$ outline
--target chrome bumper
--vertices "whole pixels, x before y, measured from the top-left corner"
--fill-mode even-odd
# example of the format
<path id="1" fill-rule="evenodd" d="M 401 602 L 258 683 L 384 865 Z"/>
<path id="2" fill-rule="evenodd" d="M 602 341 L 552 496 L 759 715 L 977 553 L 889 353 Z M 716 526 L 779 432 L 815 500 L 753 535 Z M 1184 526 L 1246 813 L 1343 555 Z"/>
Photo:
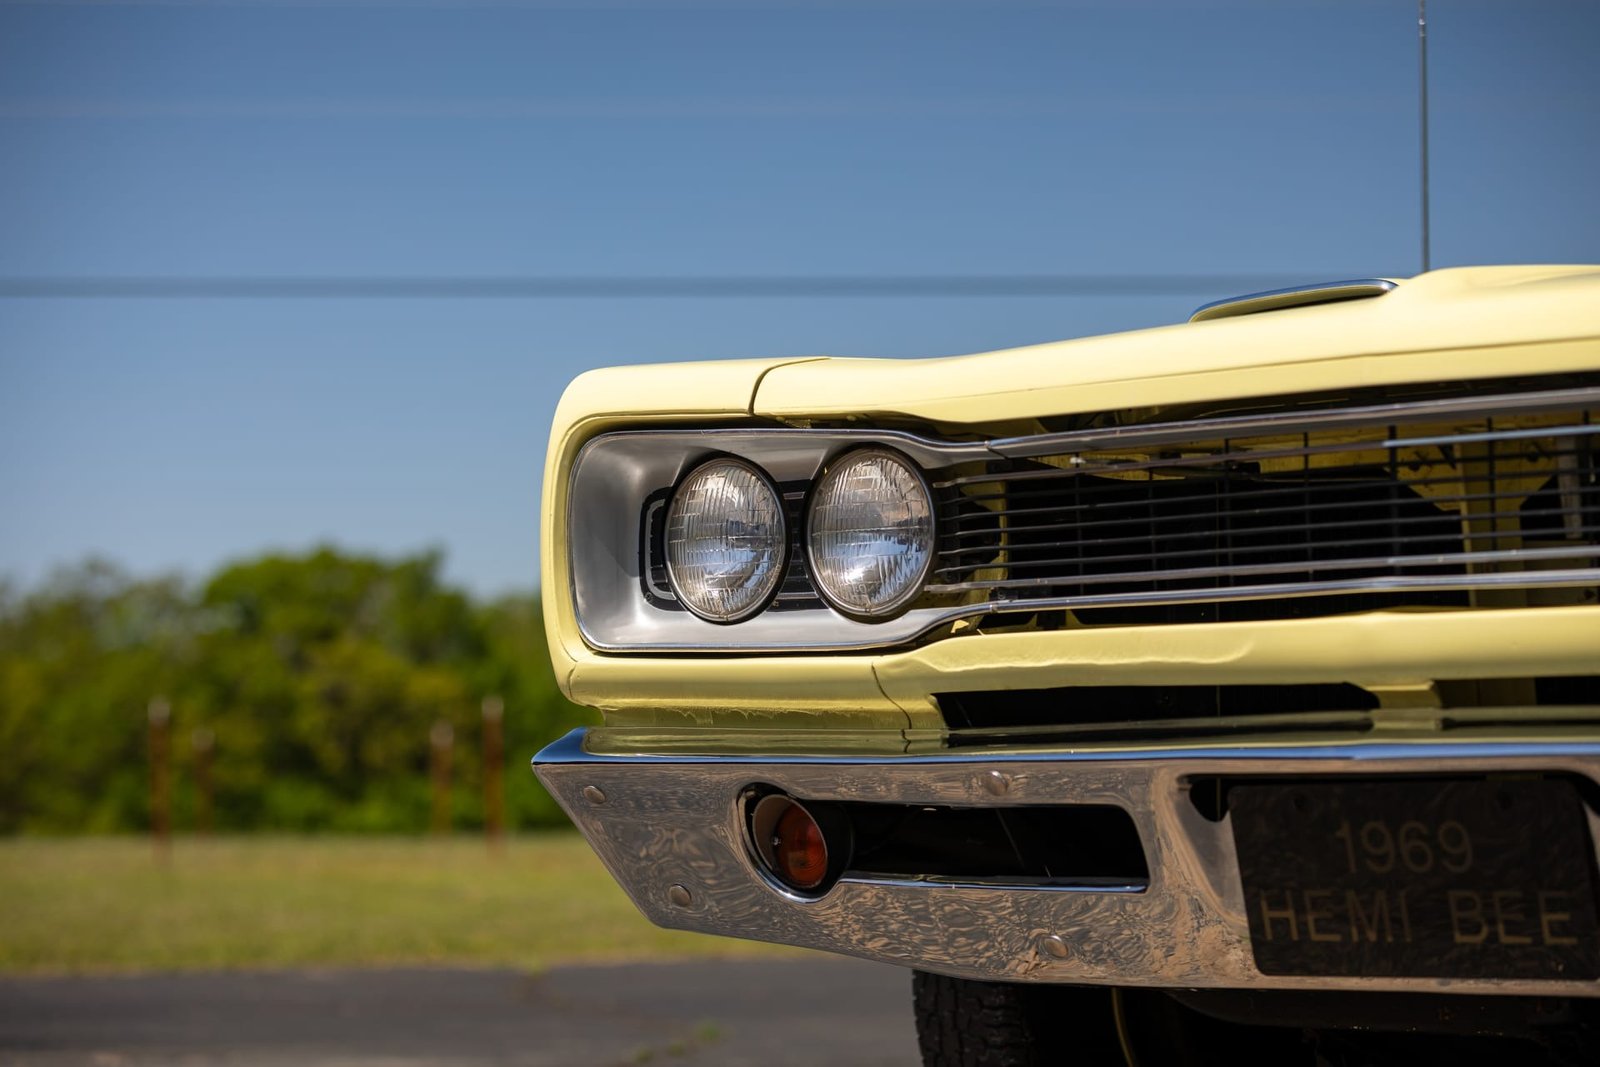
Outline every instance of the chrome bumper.
<path id="1" fill-rule="evenodd" d="M 1230 823 L 1205 819 L 1187 797 L 1188 782 L 1196 776 L 1558 771 L 1600 781 L 1600 742 L 1356 742 L 1150 748 L 1017 754 L 979 753 L 892 757 L 615 756 L 589 753 L 578 729 L 537 755 L 534 768 L 644 915 L 661 926 L 809 947 L 976 979 L 1176 987 L 1329 988 L 1600 996 L 1600 982 L 1407 978 L 1334 978 L 1263 975 L 1254 967 Z M 1132 816 L 1146 850 L 1151 876 L 1146 887 L 1014 887 L 844 878 L 818 900 L 799 900 L 780 891 L 756 868 L 745 842 L 740 796 L 750 783 L 766 783 L 802 799 L 975 806 L 1057 803 L 1115 804 Z M 1591 842 L 1600 835 L 1600 818 L 1589 814 Z"/>

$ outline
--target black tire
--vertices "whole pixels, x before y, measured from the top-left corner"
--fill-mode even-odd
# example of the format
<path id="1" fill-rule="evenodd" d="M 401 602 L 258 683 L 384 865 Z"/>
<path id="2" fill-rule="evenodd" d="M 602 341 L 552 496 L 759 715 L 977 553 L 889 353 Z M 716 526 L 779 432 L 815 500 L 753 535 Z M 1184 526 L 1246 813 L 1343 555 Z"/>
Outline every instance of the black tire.
<path id="1" fill-rule="evenodd" d="M 1117 1041 L 1109 991 L 1097 989 L 1052 987 L 973 981 L 917 971 L 913 973 L 913 998 L 919 1045 L 924 1067 L 1034 1067 L 1070 1063 L 1077 1067 L 1095 1067 L 1125 1063 Z"/>
<path id="2" fill-rule="evenodd" d="M 1448 1063 L 1468 1067 L 1496 1067 L 1508 1063 L 1537 1067 L 1570 1067 L 1600 1063 L 1600 1004 L 1580 999 L 1566 1005 L 1543 1004 L 1538 1024 L 1500 1034 L 1411 1032 L 1390 1022 L 1389 1028 L 1347 1020 L 1343 1026 L 1322 1027 L 1275 1018 L 1267 1002 L 1245 1014 L 1200 1010 L 1163 991 L 981 982 L 914 971 L 913 997 L 920 1050 L 925 1067 L 1098 1067 L 1131 1063 L 1144 1067 L 1408 1067 L 1422 1063 Z M 1125 1052 L 1119 1028 L 1132 1046 Z"/>

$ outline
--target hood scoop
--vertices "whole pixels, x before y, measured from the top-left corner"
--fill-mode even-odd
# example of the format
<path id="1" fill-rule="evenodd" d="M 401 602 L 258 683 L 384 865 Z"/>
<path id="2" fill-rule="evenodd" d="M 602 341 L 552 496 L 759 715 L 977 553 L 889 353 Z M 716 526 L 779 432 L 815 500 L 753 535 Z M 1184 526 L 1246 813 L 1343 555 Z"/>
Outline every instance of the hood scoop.
<path id="1" fill-rule="evenodd" d="M 1292 308 L 1376 297 L 1395 289 L 1398 283 L 1385 279 L 1368 278 L 1340 281 L 1265 291 L 1220 300 L 1203 305 L 1190 316 L 1189 323 L 1199 322 Z"/>

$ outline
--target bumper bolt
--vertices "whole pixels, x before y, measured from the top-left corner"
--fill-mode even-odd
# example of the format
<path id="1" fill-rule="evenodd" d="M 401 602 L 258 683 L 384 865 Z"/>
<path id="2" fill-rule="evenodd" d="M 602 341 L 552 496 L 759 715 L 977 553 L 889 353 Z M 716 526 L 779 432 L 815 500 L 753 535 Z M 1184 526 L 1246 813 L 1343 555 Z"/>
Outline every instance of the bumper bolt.
<path id="1" fill-rule="evenodd" d="M 1050 935 L 1042 938 L 1039 943 L 1041 949 L 1048 955 L 1058 959 L 1066 959 L 1070 953 L 1069 947 L 1065 940 L 1057 935 Z"/>
<path id="2" fill-rule="evenodd" d="M 678 907 L 688 907 L 692 901 L 692 896 L 688 889 L 682 884 L 674 884 L 669 887 L 668 898 L 671 903 Z"/>
<path id="3" fill-rule="evenodd" d="M 600 805 L 605 803 L 606 799 L 605 793 L 599 788 L 592 785 L 583 787 L 582 796 L 592 805 Z"/>
<path id="4" fill-rule="evenodd" d="M 1013 782 L 1008 775 L 998 771 L 989 771 L 982 779 L 985 790 L 990 794 L 997 797 L 1006 796 L 1010 791 Z"/>

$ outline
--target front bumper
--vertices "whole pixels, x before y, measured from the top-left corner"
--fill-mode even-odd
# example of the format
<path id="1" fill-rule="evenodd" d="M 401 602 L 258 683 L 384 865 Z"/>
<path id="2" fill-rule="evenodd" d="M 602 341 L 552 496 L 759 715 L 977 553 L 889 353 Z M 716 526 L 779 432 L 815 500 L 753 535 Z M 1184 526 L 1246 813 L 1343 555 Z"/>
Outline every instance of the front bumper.
<path id="1" fill-rule="evenodd" d="M 1496 979 L 1350 978 L 1263 975 L 1254 964 L 1230 824 L 1205 819 L 1186 795 L 1191 779 L 1214 776 L 1561 772 L 1600 783 L 1600 741 L 1379 741 L 1185 745 L 1018 753 L 983 752 L 894 757 L 625 755 L 591 754 L 580 729 L 548 747 L 534 761 L 537 772 L 641 911 L 660 926 L 797 945 L 976 979 L 1171 987 L 1297 988 L 1600 996 L 1600 982 Z M 758 868 L 746 844 L 740 796 L 752 782 L 770 785 L 801 799 L 938 805 L 1111 804 L 1128 811 L 1140 834 L 1151 870 L 1147 886 L 1085 887 L 972 885 L 845 876 L 818 900 L 801 900 L 778 889 Z M 1600 819 L 1588 814 L 1592 863 Z"/>

